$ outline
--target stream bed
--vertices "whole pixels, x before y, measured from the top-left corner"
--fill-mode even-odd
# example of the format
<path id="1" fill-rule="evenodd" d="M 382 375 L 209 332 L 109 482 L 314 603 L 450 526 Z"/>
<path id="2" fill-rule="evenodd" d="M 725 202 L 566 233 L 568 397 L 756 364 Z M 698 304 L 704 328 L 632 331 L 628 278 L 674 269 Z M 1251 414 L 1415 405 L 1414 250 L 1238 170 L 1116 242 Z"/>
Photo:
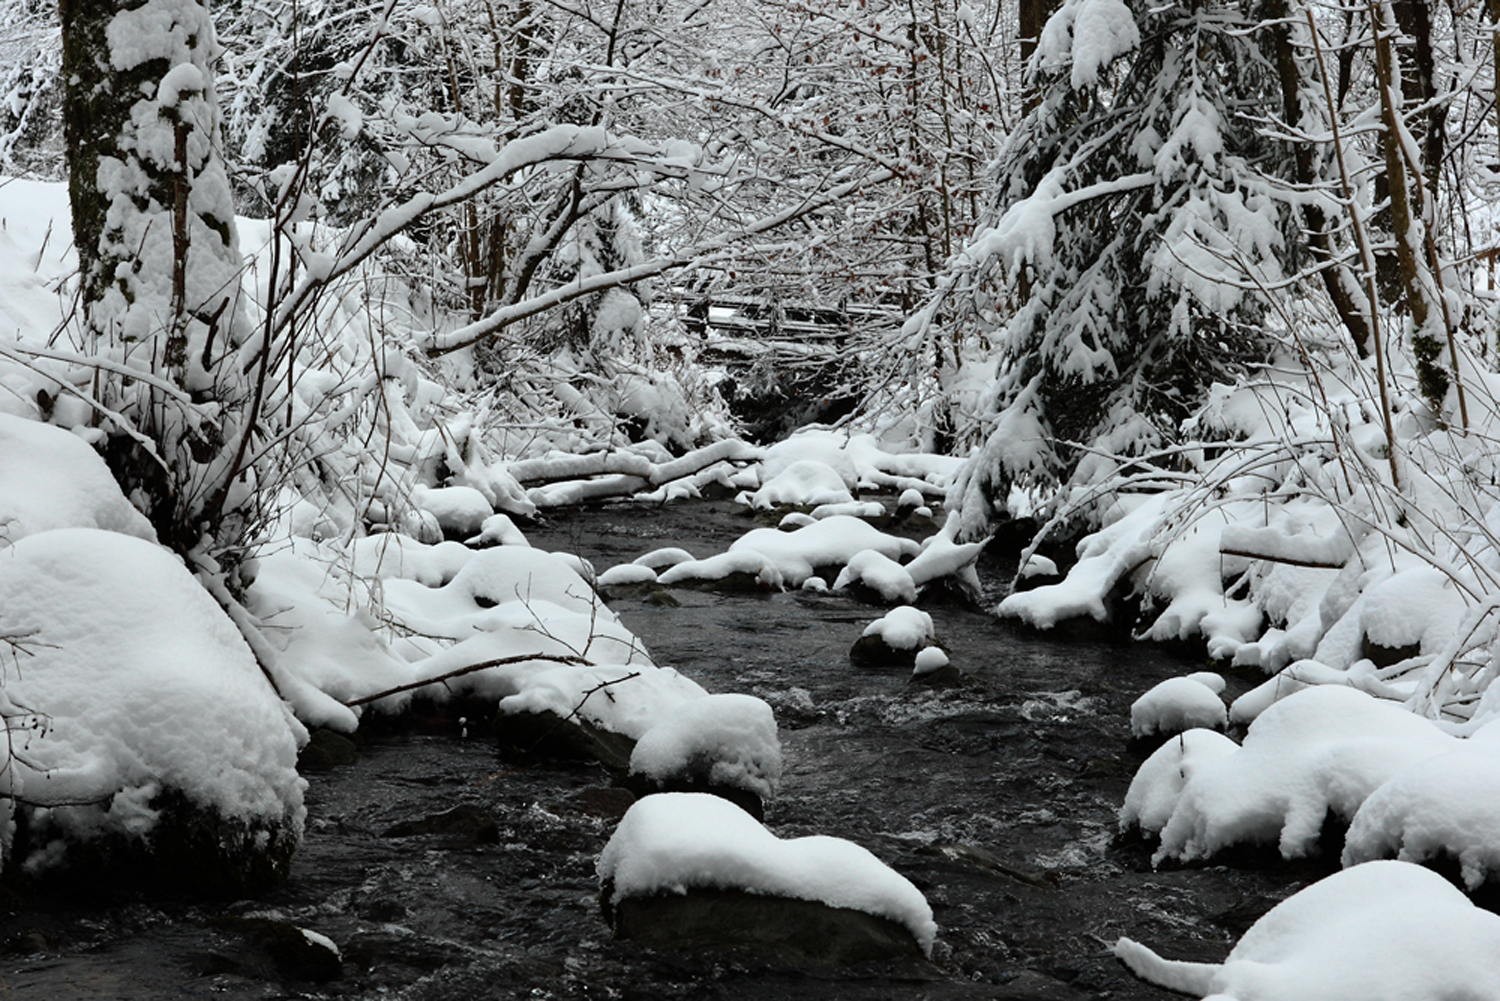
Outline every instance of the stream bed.
<path id="1" fill-rule="evenodd" d="M 1116 812 L 1142 755 L 1129 744 L 1128 706 L 1151 684 L 1202 667 L 1180 654 L 1106 638 L 1065 641 L 1027 632 L 970 609 L 931 607 L 941 641 L 968 682 L 947 690 L 909 684 L 906 670 L 855 667 L 848 647 L 883 610 L 837 595 L 802 592 L 762 595 L 675 590 L 674 602 L 625 597 L 612 605 L 661 665 L 676 667 L 711 691 L 759 695 L 776 709 L 786 763 L 779 796 L 767 805 L 766 824 L 778 836 L 831 835 L 860 843 L 916 884 L 930 901 L 941 933 L 932 960 L 789 968 L 731 954 L 654 952 L 613 938 L 600 916 L 594 861 L 630 800 L 598 766 L 506 760 L 480 720 L 431 719 L 361 735 L 357 761 L 309 776 L 307 832 L 287 886 L 258 900 L 215 903 L 134 899 L 96 905 L 0 900 L 0 999 L 223 998 L 473 999 L 477 998 L 762 999 L 1161 999 L 1175 996 L 1135 980 L 1108 952 L 1118 935 L 1129 935 L 1174 958 L 1216 962 L 1259 915 L 1321 873 L 1283 865 L 1151 870 L 1146 847 L 1116 837 Z M 560 514 L 526 532 L 535 547 L 579 553 L 601 570 L 664 546 L 683 546 L 702 558 L 720 551 L 755 523 L 724 501 L 656 508 L 620 505 Z M 338 944 L 344 963 L 336 980 L 308 980 L 262 946 L 260 929 L 279 922 L 311 929 Z M 1010 567 L 981 565 L 988 602 L 1003 589 Z M 462 806 L 446 823 L 430 819 Z"/>

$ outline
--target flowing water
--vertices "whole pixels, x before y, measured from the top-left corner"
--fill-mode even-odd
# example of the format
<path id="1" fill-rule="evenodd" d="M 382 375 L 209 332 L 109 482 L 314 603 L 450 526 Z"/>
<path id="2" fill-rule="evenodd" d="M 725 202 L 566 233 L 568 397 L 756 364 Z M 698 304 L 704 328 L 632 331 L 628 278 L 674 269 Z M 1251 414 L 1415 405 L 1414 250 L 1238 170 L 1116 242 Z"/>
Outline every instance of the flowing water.
<path id="1" fill-rule="evenodd" d="M 627 597 L 613 606 L 661 664 L 677 667 L 712 691 L 754 693 L 777 710 L 786 765 L 780 795 L 767 806 L 766 823 L 779 836 L 834 835 L 865 845 L 926 894 L 941 930 L 932 962 L 900 961 L 839 968 L 788 968 L 728 954 L 652 952 L 613 938 L 600 917 L 593 863 L 630 798 L 597 767 L 503 760 L 478 721 L 437 720 L 363 737 L 357 762 L 309 777 L 307 832 L 288 886 L 261 899 L 223 904 L 137 900 L 87 906 L 37 903 L 0 912 L 0 998 L 411 998 L 1037 999 L 1174 997 L 1133 979 L 1108 952 L 1117 936 L 1130 935 L 1177 959 L 1220 960 L 1249 923 L 1316 873 L 1279 866 L 1151 871 L 1144 846 L 1116 838 L 1116 811 L 1141 756 L 1128 742 L 1128 706 L 1149 685 L 1200 666 L 1178 654 L 1105 639 L 1063 641 L 1017 630 L 977 611 L 930 608 L 953 664 L 970 678 L 947 690 L 910 685 L 905 671 L 852 666 L 848 648 L 880 610 L 834 594 L 732 595 L 679 589 L 675 605 Z M 725 502 L 660 509 L 620 506 L 564 514 L 527 532 L 534 546 L 579 552 L 603 569 L 668 544 L 711 556 L 754 524 Z M 337 942 L 345 960 L 338 980 L 301 980 L 259 946 L 245 918 L 267 918 L 311 929 Z M 423 821 L 460 805 L 475 807 L 445 831 Z M 1007 567 L 982 566 L 987 589 L 1000 590 Z"/>

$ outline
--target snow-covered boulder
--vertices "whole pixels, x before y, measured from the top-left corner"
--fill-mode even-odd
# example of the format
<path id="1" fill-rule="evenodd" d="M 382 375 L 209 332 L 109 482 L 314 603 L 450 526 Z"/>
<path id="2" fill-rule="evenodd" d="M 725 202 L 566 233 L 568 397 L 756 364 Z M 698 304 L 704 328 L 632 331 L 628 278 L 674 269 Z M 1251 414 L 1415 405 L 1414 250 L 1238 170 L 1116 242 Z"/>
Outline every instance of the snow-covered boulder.
<path id="1" fill-rule="evenodd" d="M 1131 705 L 1131 728 L 1133 737 L 1140 739 L 1156 736 L 1167 737 L 1194 728 L 1224 730 L 1228 720 L 1227 708 L 1220 695 L 1226 687 L 1224 677 L 1212 672 L 1197 672 L 1189 675 L 1165 680 L 1149 690 Z"/>
<path id="2" fill-rule="evenodd" d="M 865 550 L 854 555 L 836 579 L 833 586 L 836 590 L 852 588 L 860 595 L 868 595 L 883 604 L 911 604 L 917 598 L 917 587 L 907 569 L 888 557 L 873 550 Z"/>
<path id="3" fill-rule="evenodd" d="M 911 540 L 886 534 L 858 518 L 836 515 L 788 532 L 768 528 L 752 530 L 731 544 L 729 553 L 759 553 L 778 569 L 788 587 L 799 587 L 804 580 L 814 575 L 831 576 L 820 572 L 825 568 L 845 566 L 856 554 L 870 549 L 894 560 L 915 557 L 920 550 L 919 544 Z"/>
<path id="4" fill-rule="evenodd" d="M 148 520 L 127 501 L 102 458 L 78 436 L 54 426 L 0 412 L 0 544 L 12 543 L 28 535 L 56 528 L 86 527 L 118 532 L 153 541 L 157 538 Z"/>
<path id="5" fill-rule="evenodd" d="M 862 635 L 851 648 L 850 656 L 853 663 L 873 666 L 895 665 L 900 666 L 912 666 L 919 651 L 935 643 L 935 628 L 930 614 L 907 604 L 893 609 L 881 618 L 867 625 Z"/>
<path id="6" fill-rule="evenodd" d="M 657 668 L 648 662 L 620 665 L 561 667 L 524 673 L 517 678 L 518 692 L 499 701 L 497 723 L 502 746 L 518 752 L 570 759 L 595 760 L 621 774 L 629 769 L 635 743 L 656 725 L 681 713 L 687 705 L 708 695 L 702 687 L 671 668 Z"/>
<path id="7" fill-rule="evenodd" d="M 751 507 L 762 510 L 785 506 L 814 507 L 823 505 L 853 503 L 853 497 L 839 473 L 824 462 L 813 460 L 800 460 L 790 464 L 779 473 L 764 483 L 748 500 Z"/>
<path id="8" fill-rule="evenodd" d="M 296 772 L 297 744 L 306 734 L 277 696 L 232 622 L 175 557 L 150 541 L 92 527 L 32 533 L 0 553 L 0 631 L 20 641 L 13 660 L 7 650 L 1 706 L 12 734 L 4 782 L 3 848 L 6 875 L 89 880 L 103 886 L 116 879 L 209 893 L 242 893 L 284 879 L 303 824 L 303 781 Z"/>
<path id="9" fill-rule="evenodd" d="M 1293 895 L 1263 916 L 1243 936 L 1222 964 L 1170 961 L 1126 937 L 1117 942 L 1114 952 L 1137 976 L 1170 990 L 1215 1001 L 1428 1001 L 1440 998 L 1500 999 L 1500 916 L 1476 907 L 1444 878 L 1420 867 L 1399 861 L 1380 861 L 1359 865 L 1328 877 Z"/>
<path id="10" fill-rule="evenodd" d="M 630 808 L 602 853 L 598 865 L 604 914 L 618 936 L 669 949 L 738 948 L 796 961 L 844 962 L 930 954 L 937 932 L 931 909 L 920 891 L 862 847 L 840 839 L 818 836 L 784 840 L 776 838 L 751 816 L 722 798 L 699 793 L 670 793 L 643 798 Z"/>
<path id="11" fill-rule="evenodd" d="M 721 591 L 754 593 L 783 590 L 785 582 L 782 572 L 773 561 L 757 551 L 731 551 L 701 560 L 691 559 L 676 563 L 658 574 L 658 582 L 665 586 L 693 586 Z"/>
<path id="12" fill-rule="evenodd" d="M 770 706 L 757 697 L 741 694 L 718 694 L 690 700 L 646 732 L 636 744 L 629 761 L 630 787 L 639 793 L 667 791 L 702 791 L 724 796 L 759 819 L 763 816 L 763 802 L 774 795 L 783 766 L 775 716 Z"/>

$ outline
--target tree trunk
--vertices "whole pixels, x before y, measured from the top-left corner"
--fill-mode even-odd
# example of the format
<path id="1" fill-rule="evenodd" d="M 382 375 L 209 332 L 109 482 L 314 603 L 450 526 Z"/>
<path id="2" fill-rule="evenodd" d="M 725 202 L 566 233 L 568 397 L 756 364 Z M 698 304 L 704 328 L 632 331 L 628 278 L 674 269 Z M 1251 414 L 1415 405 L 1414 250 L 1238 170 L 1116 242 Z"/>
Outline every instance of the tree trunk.
<path id="1" fill-rule="evenodd" d="M 127 379 L 100 368 L 99 402 L 122 416 L 129 427 L 114 427 L 108 456 L 123 487 L 145 508 L 163 542 L 183 553 L 221 552 L 242 542 L 243 520 L 225 511 L 231 481 L 247 390 L 235 356 L 246 333 L 238 299 L 241 264 L 233 228 L 233 205 L 221 154 L 220 118 L 210 68 L 217 48 L 207 3 L 190 0 L 60 0 L 63 44 L 64 107 L 74 239 L 79 258 L 85 349 L 96 357 L 144 372 L 150 379 Z"/>

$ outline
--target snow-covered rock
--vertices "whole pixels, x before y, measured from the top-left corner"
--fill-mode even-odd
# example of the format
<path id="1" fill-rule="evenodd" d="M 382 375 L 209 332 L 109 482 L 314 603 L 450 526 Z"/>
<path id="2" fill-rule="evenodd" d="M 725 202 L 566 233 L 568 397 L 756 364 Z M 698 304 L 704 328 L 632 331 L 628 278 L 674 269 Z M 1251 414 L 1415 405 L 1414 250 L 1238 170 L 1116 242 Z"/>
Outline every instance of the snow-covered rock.
<path id="1" fill-rule="evenodd" d="M 821 520 L 789 532 L 772 529 L 755 529 L 736 540 L 729 548 L 729 553 L 750 552 L 759 553 L 778 568 L 787 587 L 797 587 L 821 568 L 846 565 L 855 555 L 865 550 L 873 550 L 893 560 L 914 557 L 920 550 L 919 544 L 911 540 L 886 534 L 857 518 L 840 515 Z"/>
<path id="2" fill-rule="evenodd" d="M 598 865 L 605 912 L 618 933 L 667 946 L 691 947 L 692 926 L 652 938 L 653 922 L 664 922 L 659 910 L 631 919 L 630 904 L 661 899 L 691 904 L 695 894 L 729 892 L 752 898 L 790 899 L 870 916 L 895 925 L 901 935 L 878 938 L 871 924 L 860 925 L 865 941 L 830 949 L 833 959 L 878 958 L 891 955 L 904 936 L 912 952 L 930 953 L 938 930 L 922 892 L 863 848 L 845 840 L 821 836 L 779 840 L 744 811 L 719 797 L 698 793 L 670 793 L 645 797 L 630 808 L 604 849 Z M 789 919 L 782 927 L 766 926 L 764 910 L 754 912 L 754 922 L 734 922 L 711 930 L 722 944 L 785 946 L 836 915 L 820 909 L 814 922 L 798 925 L 798 911 L 785 912 Z"/>
<path id="3" fill-rule="evenodd" d="M 641 736 L 630 757 L 629 772 L 639 790 L 702 791 L 724 795 L 758 817 L 761 803 L 774 795 L 783 766 L 775 716 L 770 706 L 757 697 L 741 694 L 718 694 L 686 701 Z"/>
<path id="4" fill-rule="evenodd" d="M 865 550 L 854 555 L 835 580 L 833 586 L 835 590 L 848 588 L 857 585 L 878 597 L 880 601 L 890 604 L 910 604 L 917 599 L 917 587 L 907 569 L 888 557 L 873 550 Z"/>
<path id="5" fill-rule="evenodd" d="M 1500 875 L 1500 748 L 1484 747 L 1476 740 L 1472 747 L 1433 757 L 1404 769 L 1369 795 L 1355 814 L 1346 837 L 1342 860 L 1346 867 L 1373 859 L 1393 857 L 1419 864 L 1445 856 L 1458 862 L 1466 887 L 1472 892 L 1488 879 Z"/>
<path id="6" fill-rule="evenodd" d="M 495 514 L 493 508 L 482 492 L 472 487 L 456 486 L 432 488 L 419 485 L 412 490 L 412 501 L 435 518 L 444 535 L 449 538 L 465 539 L 482 532 L 485 521 Z"/>
<path id="7" fill-rule="evenodd" d="M 1193 728 L 1224 729 L 1227 725 L 1227 709 L 1220 695 L 1226 686 L 1223 677 L 1211 672 L 1199 672 L 1185 676 L 1168 679 L 1154 686 L 1131 705 L 1131 728 L 1133 737 L 1142 738 L 1158 735 L 1169 736 Z"/>
<path id="8" fill-rule="evenodd" d="M 809 459 L 793 462 L 763 484 L 747 501 L 755 509 L 768 509 L 785 506 L 812 507 L 824 505 L 852 503 L 853 497 L 839 473 L 824 462 Z"/>
<path id="9" fill-rule="evenodd" d="M 1113 951 L 1137 976 L 1170 990 L 1215 1001 L 1424 1001 L 1440 998 L 1500 999 L 1500 916 L 1478 908 L 1442 877 L 1408 862 L 1380 861 L 1359 865 L 1328 877 L 1293 895 L 1260 918 L 1243 936 L 1222 964 L 1169 961 L 1126 937 L 1118 941 Z"/>
<path id="10" fill-rule="evenodd" d="M 920 650 L 934 643 L 935 628 L 930 614 L 909 605 L 903 605 L 889 611 L 885 616 L 868 624 L 850 651 L 851 660 L 856 663 L 874 665 L 911 665 Z"/>
<path id="11" fill-rule="evenodd" d="M 35 876 L 87 860 L 90 843 L 145 853 L 139 865 L 114 868 L 146 878 L 149 873 L 176 886 L 200 880 L 199 890 L 239 892 L 284 878 L 304 820 L 303 783 L 296 771 L 297 744 L 307 736 L 269 684 L 233 623 L 175 557 L 150 541 L 92 527 L 37 532 L 0 551 L 0 627 L 25 642 L 13 661 L 7 652 L 2 703 L 15 741 L 3 779 L 8 796 L 3 827 L 6 863 Z M 12 841 L 11 809 L 28 811 L 24 841 Z M 150 849 L 157 838 L 174 845 L 172 858 L 151 858 Z"/>

